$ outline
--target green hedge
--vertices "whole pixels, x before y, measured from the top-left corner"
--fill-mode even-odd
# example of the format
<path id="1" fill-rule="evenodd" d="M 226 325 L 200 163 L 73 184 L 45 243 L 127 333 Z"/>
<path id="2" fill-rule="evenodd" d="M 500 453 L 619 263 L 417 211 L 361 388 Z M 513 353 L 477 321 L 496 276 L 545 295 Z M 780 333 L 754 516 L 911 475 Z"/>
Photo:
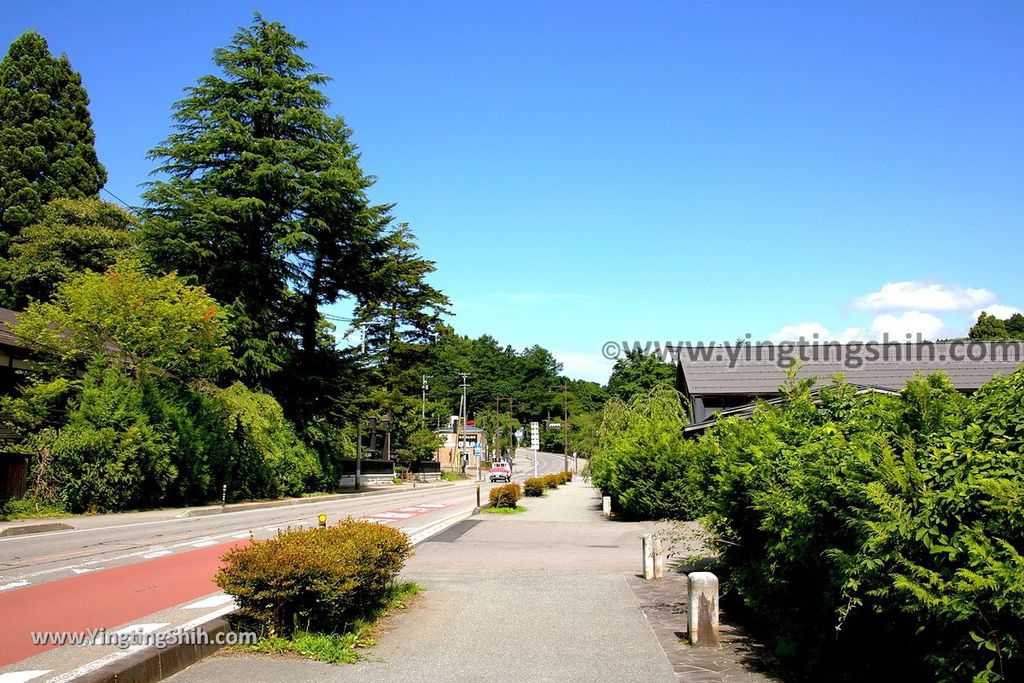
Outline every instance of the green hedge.
<path id="1" fill-rule="evenodd" d="M 811 397 L 807 383 L 791 379 L 783 388 L 781 406 L 761 405 L 750 420 L 723 419 L 698 440 L 682 440 L 677 395 L 663 391 L 609 409 L 591 469 L 594 482 L 630 516 L 702 518 L 718 543 L 717 565 L 731 613 L 744 615 L 793 672 L 814 680 L 1024 680 L 1024 369 L 1006 378 L 997 378 L 971 397 L 962 397 L 942 375 L 915 379 L 898 397 L 874 393 L 858 396 L 854 387 L 838 382 Z"/>
<path id="2" fill-rule="evenodd" d="M 516 483 L 510 483 L 498 487 L 492 488 L 489 493 L 489 501 L 492 507 L 503 508 L 515 508 L 522 495 L 523 491 L 522 487 Z"/>
<path id="3" fill-rule="evenodd" d="M 524 494 L 528 497 L 536 497 L 543 496 L 544 492 L 547 487 L 543 479 L 539 477 L 532 477 L 524 480 Z"/>
<path id="4" fill-rule="evenodd" d="M 216 584 L 234 598 L 239 607 L 239 617 L 253 621 L 266 636 L 288 636 L 296 629 L 326 633 L 342 633 L 347 623 L 372 611 L 386 598 L 387 590 L 413 551 L 408 538 L 402 531 L 383 525 L 349 519 L 331 527 L 284 531 L 272 540 L 253 542 L 247 546 L 231 550 L 223 557 L 224 565 L 216 576 Z"/>

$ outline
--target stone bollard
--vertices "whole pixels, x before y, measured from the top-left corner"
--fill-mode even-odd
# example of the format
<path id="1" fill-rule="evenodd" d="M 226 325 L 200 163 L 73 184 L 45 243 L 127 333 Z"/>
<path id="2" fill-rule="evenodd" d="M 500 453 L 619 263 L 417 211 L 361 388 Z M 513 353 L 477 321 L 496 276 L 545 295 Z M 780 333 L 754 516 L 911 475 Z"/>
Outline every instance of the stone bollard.
<path id="1" fill-rule="evenodd" d="M 655 568 L 654 556 L 653 537 L 651 534 L 644 534 L 642 538 L 643 572 L 643 579 L 650 580 L 654 578 Z"/>
<path id="2" fill-rule="evenodd" d="M 602 503 L 603 516 L 608 519 L 611 515 L 611 496 L 603 496 Z"/>
<path id="3" fill-rule="evenodd" d="M 693 572 L 688 575 L 688 631 L 691 644 L 696 647 L 717 647 L 719 643 L 719 585 L 718 578 L 711 572 Z"/>
<path id="4" fill-rule="evenodd" d="M 655 579 L 662 579 L 664 575 L 664 557 L 662 549 L 662 542 L 660 537 L 655 536 L 653 540 L 653 575 Z"/>

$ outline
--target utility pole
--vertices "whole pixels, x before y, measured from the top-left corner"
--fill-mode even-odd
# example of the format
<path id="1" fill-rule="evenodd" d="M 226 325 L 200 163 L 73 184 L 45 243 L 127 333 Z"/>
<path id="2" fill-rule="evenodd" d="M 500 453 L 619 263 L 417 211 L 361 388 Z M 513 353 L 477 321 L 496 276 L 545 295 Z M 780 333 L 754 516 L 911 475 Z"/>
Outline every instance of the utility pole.
<path id="1" fill-rule="evenodd" d="M 496 435 L 500 434 L 501 429 L 500 424 L 500 401 L 508 401 L 509 405 L 509 411 L 510 419 L 512 416 L 512 406 L 514 399 L 510 397 L 496 397 Z M 512 461 L 514 461 L 514 435 L 510 428 L 509 442 Z M 500 457 L 500 438 L 497 438 L 496 455 Z"/>
<path id="2" fill-rule="evenodd" d="M 562 427 L 563 431 L 564 467 L 564 471 L 569 471 L 568 462 L 568 454 L 569 444 L 568 429 L 567 408 L 568 384 L 563 380 L 562 385 L 549 387 L 549 390 L 561 390 L 563 394 L 563 416 Z"/>
<path id="3" fill-rule="evenodd" d="M 459 373 L 461 379 L 462 395 L 460 409 L 459 424 L 461 435 L 458 444 L 458 449 L 459 465 L 461 469 L 463 457 L 463 450 L 465 447 L 465 440 L 466 434 L 465 429 L 468 412 L 467 399 L 467 380 L 469 373 L 463 372 Z M 478 467 L 478 479 L 480 478 L 479 465 Z"/>
<path id="4" fill-rule="evenodd" d="M 431 376 L 423 375 L 421 389 L 422 393 L 421 404 L 421 423 L 424 428 L 426 426 L 425 417 L 425 396 L 426 392 L 429 388 L 427 381 Z"/>

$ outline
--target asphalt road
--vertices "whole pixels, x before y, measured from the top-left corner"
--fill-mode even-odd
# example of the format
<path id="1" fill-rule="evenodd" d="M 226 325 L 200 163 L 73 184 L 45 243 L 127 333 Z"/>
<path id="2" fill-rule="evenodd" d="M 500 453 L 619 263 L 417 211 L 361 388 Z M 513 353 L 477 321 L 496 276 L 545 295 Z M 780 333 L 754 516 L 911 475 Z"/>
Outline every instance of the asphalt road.
<path id="1" fill-rule="evenodd" d="M 409 532 L 431 525 L 447 516 L 467 511 L 476 504 L 474 481 L 436 488 L 422 488 L 381 495 L 326 501 L 315 501 L 303 504 L 186 518 L 170 518 L 124 523 L 115 516 L 110 516 L 111 524 L 70 530 L 0 538 L 0 610 L 4 594 L 10 591 L 75 576 L 86 572 L 140 562 L 240 539 L 272 537 L 281 528 L 315 524 L 318 514 L 327 514 L 330 523 L 343 518 L 393 514 L 390 523 Z M 540 473 L 562 471 L 561 455 L 540 453 L 538 465 Z M 437 505 L 436 509 L 427 513 L 408 515 L 393 510 L 415 504 Z M 492 485 L 484 481 L 481 493 L 483 501 Z M 516 481 L 532 475 L 532 469 L 515 475 Z M 519 464 L 526 463 L 528 451 L 520 450 Z M 89 521 L 93 524 L 103 521 L 101 516 Z"/>
<path id="2" fill-rule="evenodd" d="M 185 603 L 207 604 L 202 598 L 218 590 L 212 581 L 223 552 L 252 538 L 269 538 L 282 528 L 315 525 L 318 514 L 328 514 L 328 523 L 348 517 L 366 518 L 400 528 L 416 540 L 425 529 L 468 514 L 476 504 L 475 481 L 440 487 L 412 489 L 394 493 L 185 518 L 174 518 L 174 511 L 125 516 L 109 515 L 107 525 L 102 518 L 89 518 L 83 528 L 0 539 L 0 680 L 9 675 L 25 681 L 26 669 L 44 672 L 48 680 L 63 681 L 72 673 L 127 653 L 122 651 L 32 643 L 30 633 L 114 629 L 146 618 L 144 626 L 163 629 L 196 616 Z M 561 471 L 562 456 L 541 453 L 538 460 L 539 473 Z M 514 479 L 532 476 L 532 462 L 521 457 L 516 464 L 522 470 Z M 491 484 L 481 483 L 481 499 L 485 500 Z"/>

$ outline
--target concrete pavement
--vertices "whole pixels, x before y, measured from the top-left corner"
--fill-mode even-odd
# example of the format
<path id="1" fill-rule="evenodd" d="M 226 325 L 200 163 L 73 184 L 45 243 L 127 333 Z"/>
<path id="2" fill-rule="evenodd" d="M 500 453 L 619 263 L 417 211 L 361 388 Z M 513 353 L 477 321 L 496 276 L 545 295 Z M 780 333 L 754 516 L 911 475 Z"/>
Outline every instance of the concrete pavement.
<path id="1" fill-rule="evenodd" d="M 224 651 L 168 679 L 177 683 L 245 680 L 251 683 L 278 681 L 475 681 L 496 679 L 534 681 L 676 681 L 677 677 L 626 579 L 639 565 L 639 538 L 651 525 L 603 521 L 595 491 L 578 478 L 573 483 L 550 492 L 545 498 L 522 500 L 528 511 L 514 516 L 482 514 L 454 526 L 420 545 L 402 575 L 421 584 L 427 589 L 410 608 L 390 617 L 376 646 L 367 652 L 365 661 L 352 665 L 335 666 L 298 659 L 261 656 Z"/>

